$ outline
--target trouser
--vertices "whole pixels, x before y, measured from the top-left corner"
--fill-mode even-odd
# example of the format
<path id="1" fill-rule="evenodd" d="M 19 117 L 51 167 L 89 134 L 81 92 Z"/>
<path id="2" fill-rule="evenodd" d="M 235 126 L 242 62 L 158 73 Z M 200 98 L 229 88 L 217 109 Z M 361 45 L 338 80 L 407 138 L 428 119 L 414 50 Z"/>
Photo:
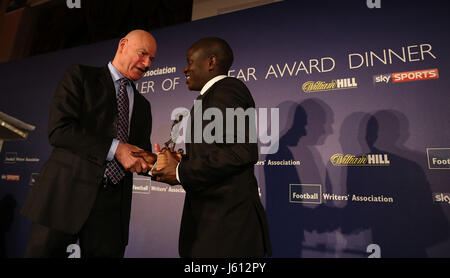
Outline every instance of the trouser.
<path id="1" fill-rule="evenodd" d="M 29 239 L 25 253 L 25 258 L 52 258 L 57 257 L 64 258 L 76 256 L 76 247 L 79 247 L 81 258 L 104 257 L 123 257 L 125 250 L 125 241 L 123 233 L 123 225 L 121 216 L 123 200 L 123 180 L 114 186 L 108 179 L 104 179 L 98 193 L 92 209 L 85 223 L 78 234 L 70 234 L 41 225 L 37 223 L 32 223 Z M 67 247 L 72 244 L 76 244 L 80 244 L 73 249 Z"/>

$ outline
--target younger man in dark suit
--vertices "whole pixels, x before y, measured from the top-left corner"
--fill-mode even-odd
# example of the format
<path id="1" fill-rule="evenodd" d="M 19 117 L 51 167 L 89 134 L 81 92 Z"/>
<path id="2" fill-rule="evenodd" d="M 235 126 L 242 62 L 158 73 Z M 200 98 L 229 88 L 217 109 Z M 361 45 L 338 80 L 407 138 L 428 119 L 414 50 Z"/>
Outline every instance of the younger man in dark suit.
<path id="1" fill-rule="evenodd" d="M 187 65 L 184 70 L 189 90 L 201 91 L 197 101 L 201 101 L 201 119 L 193 118 L 199 114 L 191 111 L 191 119 L 186 138 L 191 143 L 186 143 L 186 154 L 179 160 L 175 153 L 168 151 L 163 152 L 168 166 L 152 172 L 158 180 L 172 185 L 181 184 L 186 192 L 179 241 L 179 252 L 181 257 L 262 257 L 271 253 L 266 215 L 260 200 L 257 181 L 254 174 L 254 165 L 258 159 L 258 151 L 256 138 L 250 139 L 257 133 L 254 118 L 246 121 L 244 134 L 236 132 L 236 121 L 233 129 L 227 129 L 226 116 L 227 110 L 243 109 L 245 111 L 255 109 L 255 103 L 247 87 L 236 78 L 226 77 L 233 60 L 233 53 L 230 47 L 222 38 L 204 38 L 193 44 L 187 52 Z M 206 143 L 204 137 L 199 143 L 197 138 L 192 138 L 199 134 L 204 135 L 205 127 L 212 123 L 212 119 L 222 125 L 224 133 L 220 133 L 218 126 L 210 133 L 214 138 L 219 139 L 211 143 L 209 138 Z M 210 108 L 221 113 L 222 117 L 205 120 L 202 113 Z M 201 133 L 195 131 L 196 121 L 200 123 Z M 241 143 L 238 138 L 242 135 L 246 141 Z"/>

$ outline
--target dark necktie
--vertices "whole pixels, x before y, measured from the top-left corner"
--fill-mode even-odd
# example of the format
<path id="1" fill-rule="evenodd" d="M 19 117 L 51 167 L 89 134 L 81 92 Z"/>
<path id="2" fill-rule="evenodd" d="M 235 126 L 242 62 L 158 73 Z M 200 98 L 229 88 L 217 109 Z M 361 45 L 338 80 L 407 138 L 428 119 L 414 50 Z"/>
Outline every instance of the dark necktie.
<path id="1" fill-rule="evenodd" d="M 119 80 L 120 84 L 119 93 L 117 99 L 118 117 L 117 136 L 117 140 L 118 140 L 124 143 L 128 143 L 128 134 L 129 112 L 129 102 L 128 95 L 126 90 L 128 79 L 124 78 Z M 106 171 L 106 176 L 116 185 L 125 175 L 124 169 L 120 163 L 115 158 L 107 164 Z"/>

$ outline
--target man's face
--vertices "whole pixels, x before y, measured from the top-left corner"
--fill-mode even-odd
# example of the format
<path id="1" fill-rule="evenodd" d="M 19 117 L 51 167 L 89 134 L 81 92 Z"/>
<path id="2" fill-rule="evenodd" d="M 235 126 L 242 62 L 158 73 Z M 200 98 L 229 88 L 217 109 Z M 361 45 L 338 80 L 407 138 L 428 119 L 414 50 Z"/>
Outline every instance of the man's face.
<path id="1" fill-rule="evenodd" d="M 122 58 L 123 72 L 122 73 L 125 77 L 135 81 L 143 77 L 146 71 L 148 71 L 151 64 L 155 56 L 156 52 L 156 45 L 153 40 L 146 38 L 136 38 L 132 39 L 124 39 L 124 43 L 122 51 Z"/>
<path id="2" fill-rule="evenodd" d="M 188 50 L 187 55 L 187 65 L 184 69 L 186 79 L 186 83 L 188 86 L 189 90 L 200 91 L 203 87 L 212 77 L 210 71 L 209 72 L 210 66 L 210 59 L 205 55 L 202 49 L 197 47 L 193 47 Z"/>

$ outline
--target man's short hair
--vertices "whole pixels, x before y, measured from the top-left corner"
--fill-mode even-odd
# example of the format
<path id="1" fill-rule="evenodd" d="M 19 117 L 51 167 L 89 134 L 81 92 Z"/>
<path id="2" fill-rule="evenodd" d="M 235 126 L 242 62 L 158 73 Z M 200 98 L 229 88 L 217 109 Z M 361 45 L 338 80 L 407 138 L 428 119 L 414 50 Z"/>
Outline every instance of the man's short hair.
<path id="1" fill-rule="evenodd" d="M 203 38 L 194 43 L 190 48 L 197 47 L 204 50 L 204 54 L 208 56 L 206 57 L 214 56 L 216 57 L 217 65 L 221 74 L 227 74 L 233 62 L 234 57 L 232 49 L 226 41 L 220 38 L 216 37 L 206 37 L 208 38 Z"/>

